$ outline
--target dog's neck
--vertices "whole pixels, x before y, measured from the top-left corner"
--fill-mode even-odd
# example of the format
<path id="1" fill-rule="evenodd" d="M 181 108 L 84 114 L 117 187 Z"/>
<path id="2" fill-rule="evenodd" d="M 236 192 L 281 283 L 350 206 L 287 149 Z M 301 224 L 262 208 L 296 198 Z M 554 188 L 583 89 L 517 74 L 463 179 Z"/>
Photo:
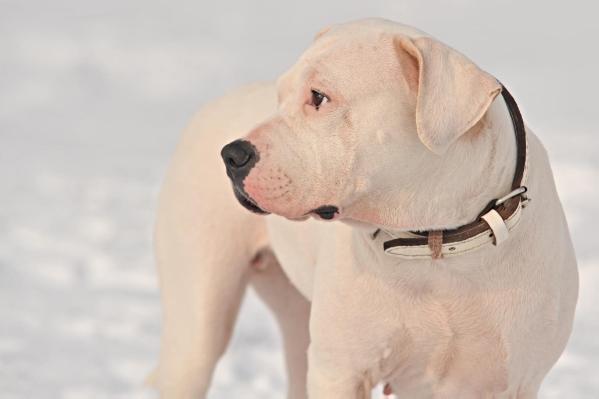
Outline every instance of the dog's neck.
<path id="1" fill-rule="evenodd" d="M 490 200 L 500 197 L 509 192 L 516 165 L 516 145 L 512 122 L 505 102 L 500 95 L 493 103 L 483 118 L 471 129 L 463 135 L 452 149 L 423 166 L 420 175 L 415 178 L 412 187 L 393 187 L 388 191 L 370 197 L 365 205 L 374 211 L 369 212 L 369 220 L 360 220 L 361 224 L 365 223 L 370 226 L 372 231 L 380 228 L 390 232 L 420 231 L 450 229 L 474 221 Z"/>

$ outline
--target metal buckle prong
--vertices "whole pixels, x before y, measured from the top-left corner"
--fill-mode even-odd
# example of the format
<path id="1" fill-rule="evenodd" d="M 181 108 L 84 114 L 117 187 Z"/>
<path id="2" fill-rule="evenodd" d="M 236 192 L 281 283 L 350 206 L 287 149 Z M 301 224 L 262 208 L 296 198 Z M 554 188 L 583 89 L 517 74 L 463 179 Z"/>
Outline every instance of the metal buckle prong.
<path id="1" fill-rule="evenodd" d="M 499 206 L 510 199 L 517 196 L 525 194 L 527 192 L 527 188 L 526 186 L 522 186 L 515 189 L 506 195 L 500 198 L 495 201 L 495 206 Z"/>

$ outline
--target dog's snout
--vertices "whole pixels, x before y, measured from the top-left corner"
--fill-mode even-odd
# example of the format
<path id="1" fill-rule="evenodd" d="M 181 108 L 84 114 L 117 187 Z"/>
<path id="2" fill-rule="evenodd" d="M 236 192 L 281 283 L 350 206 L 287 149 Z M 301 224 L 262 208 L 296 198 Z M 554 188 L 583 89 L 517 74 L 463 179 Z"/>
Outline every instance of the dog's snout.
<path id="1" fill-rule="evenodd" d="M 221 151 L 221 155 L 228 171 L 232 176 L 232 178 L 244 178 L 256 162 L 257 152 L 254 146 L 250 142 L 243 140 L 236 140 L 224 146 Z"/>

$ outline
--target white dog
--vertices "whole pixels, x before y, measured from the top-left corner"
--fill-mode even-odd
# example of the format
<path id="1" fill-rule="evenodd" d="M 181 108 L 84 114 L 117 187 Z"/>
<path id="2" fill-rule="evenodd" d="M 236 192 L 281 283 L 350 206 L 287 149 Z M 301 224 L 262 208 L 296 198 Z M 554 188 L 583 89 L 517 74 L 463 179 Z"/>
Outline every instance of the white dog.
<path id="1" fill-rule="evenodd" d="M 418 30 L 387 21 L 370 19 L 336 26 L 322 31 L 297 63 L 276 83 L 247 87 L 206 107 L 194 120 L 179 144 L 163 188 L 157 220 L 156 242 L 164 315 L 163 337 L 157 383 L 163 398 L 205 398 L 216 362 L 226 348 L 245 288 L 250 282 L 276 315 L 283 333 L 289 380 L 289 398 L 332 399 L 370 398 L 372 387 L 381 381 L 402 398 L 535 398 L 544 377 L 562 353 L 570 333 L 578 290 L 577 264 L 545 150 L 529 129 L 525 130 L 515 103 L 497 80 L 456 51 Z M 310 219 L 337 220 L 333 224 Z"/>

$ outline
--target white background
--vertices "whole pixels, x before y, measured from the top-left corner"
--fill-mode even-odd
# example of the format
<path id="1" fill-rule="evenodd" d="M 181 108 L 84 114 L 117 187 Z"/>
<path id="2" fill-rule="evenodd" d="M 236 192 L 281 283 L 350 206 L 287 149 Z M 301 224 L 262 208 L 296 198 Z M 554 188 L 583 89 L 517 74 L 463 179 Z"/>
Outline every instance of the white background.
<path id="1" fill-rule="evenodd" d="M 0 393 L 1 398 L 148 398 L 153 394 L 140 388 L 140 382 L 153 365 L 157 354 L 160 321 L 158 294 L 151 247 L 153 215 L 159 184 L 181 129 L 200 105 L 243 83 L 273 79 L 293 63 L 319 29 L 329 24 L 368 16 L 380 16 L 417 26 L 465 53 L 508 86 L 520 104 L 526 120 L 548 148 L 578 254 L 581 276 L 581 293 L 575 327 L 568 349 L 547 379 L 541 391 L 541 398 L 599 398 L 599 316 L 599 263 L 597 231 L 599 194 L 598 132 L 596 126 L 599 60 L 597 6 L 591 1 L 411 1 L 363 2 L 331 1 L 257 1 L 234 4 L 221 1 L 66 1 L 4 0 L 0 2 Z M 285 385 L 279 338 L 274 323 L 262 305 L 250 294 L 243 309 L 232 347 L 220 365 L 211 397 L 283 398 Z"/>

